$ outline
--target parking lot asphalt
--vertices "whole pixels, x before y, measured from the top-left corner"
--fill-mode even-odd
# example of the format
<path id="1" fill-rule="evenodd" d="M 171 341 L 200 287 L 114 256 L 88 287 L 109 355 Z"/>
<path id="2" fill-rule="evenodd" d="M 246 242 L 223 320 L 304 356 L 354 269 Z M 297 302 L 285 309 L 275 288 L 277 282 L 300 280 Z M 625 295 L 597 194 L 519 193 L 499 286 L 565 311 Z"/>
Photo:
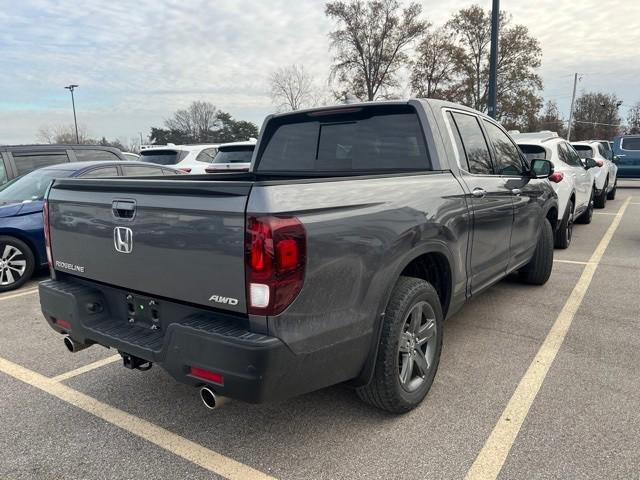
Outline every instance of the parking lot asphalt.
<path id="1" fill-rule="evenodd" d="M 576 225 L 570 249 L 556 250 L 553 276 L 544 287 L 530 287 L 508 278 L 475 298 L 446 323 L 443 355 L 433 388 L 421 406 L 404 416 L 392 416 L 362 404 L 347 386 L 337 386 L 278 403 L 259 405 L 232 402 L 217 411 L 206 410 L 195 389 L 177 384 L 158 367 L 147 372 L 129 371 L 111 358 L 115 352 L 96 346 L 73 355 L 65 350 L 61 336 L 49 329 L 41 315 L 34 281 L 15 292 L 0 295 L 0 453 L 0 478 L 268 478 L 294 479 L 377 478 L 486 478 L 640 478 L 640 375 L 636 372 L 640 359 L 640 183 L 621 181 L 616 200 L 597 212 L 591 225 Z M 497 463 L 492 474 L 476 466 Z M 541 360 L 548 361 L 548 370 L 532 368 Z M 561 336 L 553 334 L 562 323 L 567 331 Z M 548 347 L 558 352 L 550 360 Z"/>

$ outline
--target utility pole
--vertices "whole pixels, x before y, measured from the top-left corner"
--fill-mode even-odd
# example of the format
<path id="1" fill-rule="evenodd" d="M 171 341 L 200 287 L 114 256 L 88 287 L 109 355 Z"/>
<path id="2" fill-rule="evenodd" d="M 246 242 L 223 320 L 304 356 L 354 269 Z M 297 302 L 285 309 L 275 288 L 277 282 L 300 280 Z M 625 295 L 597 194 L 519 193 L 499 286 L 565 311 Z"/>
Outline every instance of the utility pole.
<path id="1" fill-rule="evenodd" d="M 493 0 L 492 5 L 491 39 L 490 56 L 490 66 L 488 92 L 488 115 L 495 119 L 497 115 L 497 62 L 498 50 L 499 28 L 499 0 Z"/>
<path id="2" fill-rule="evenodd" d="M 576 91 L 579 73 L 575 73 L 574 77 L 573 90 L 570 108 L 568 126 L 567 137 L 567 141 L 570 141 L 571 135 L 573 115 Z"/>
<path id="3" fill-rule="evenodd" d="M 64 88 L 69 90 L 71 94 L 74 119 L 75 130 L 76 136 L 76 143 L 79 144 L 79 139 L 77 122 L 74 98 L 74 89 L 80 86 L 79 85 L 73 84 L 72 84 L 65 87 Z"/>

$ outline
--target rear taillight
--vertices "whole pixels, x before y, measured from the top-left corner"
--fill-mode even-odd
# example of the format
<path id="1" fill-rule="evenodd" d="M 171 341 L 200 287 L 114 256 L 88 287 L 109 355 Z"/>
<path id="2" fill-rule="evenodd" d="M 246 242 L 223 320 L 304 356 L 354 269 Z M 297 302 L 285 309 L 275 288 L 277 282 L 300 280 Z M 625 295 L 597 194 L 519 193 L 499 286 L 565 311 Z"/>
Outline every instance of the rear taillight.
<path id="1" fill-rule="evenodd" d="M 259 315 L 277 315 L 290 305 L 300 291 L 304 280 L 306 260 L 306 231 L 296 217 L 282 217 L 264 216 L 264 217 L 248 217 L 245 241 L 246 257 L 246 284 L 248 313 Z"/>
<path id="2" fill-rule="evenodd" d="M 548 177 L 548 178 L 551 182 L 558 183 L 562 181 L 564 177 L 564 174 L 561 172 L 554 172 L 553 174 Z"/>
<path id="3" fill-rule="evenodd" d="M 598 167 L 603 167 L 604 165 L 604 161 L 599 159 L 596 159 L 595 161 Z"/>
<path id="4" fill-rule="evenodd" d="M 48 200 L 45 200 L 43 206 L 43 218 L 44 232 L 45 246 L 48 264 L 50 269 L 53 267 L 52 256 L 50 235 L 49 214 L 49 209 Z"/>
<path id="5" fill-rule="evenodd" d="M 177 169 L 185 173 L 189 173 L 193 170 L 190 168 L 186 167 L 182 167 Z"/>

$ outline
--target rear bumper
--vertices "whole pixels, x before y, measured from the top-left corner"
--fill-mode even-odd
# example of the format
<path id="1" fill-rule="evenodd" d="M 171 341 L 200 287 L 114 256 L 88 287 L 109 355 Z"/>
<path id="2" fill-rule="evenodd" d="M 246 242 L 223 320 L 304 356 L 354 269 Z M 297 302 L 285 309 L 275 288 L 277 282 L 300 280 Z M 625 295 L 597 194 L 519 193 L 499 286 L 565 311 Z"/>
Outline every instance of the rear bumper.
<path id="1" fill-rule="evenodd" d="M 49 280 L 41 283 L 39 288 L 42 312 L 50 326 L 60 333 L 67 334 L 80 343 L 97 343 L 160 365 L 178 381 L 195 386 L 207 384 L 218 394 L 254 403 L 285 398 L 309 390 L 310 382 L 305 382 L 311 365 L 304 370 L 305 358 L 295 354 L 277 338 L 248 331 L 242 324 L 244 319 L 163 300 L 156 300 L 161 314 L 155 330 L 141 316 L 130 323 L 126 291 L 102 285 L 91 285 L 73 280 Z M 206 381 L 189 374 L 191 366 L 222 374 L 224 379 L 221 384 Z M 146 302 L 148 297 L 136 296 L 136 302 Z M 57 323 L 62 319 L 66 329 Z"/>

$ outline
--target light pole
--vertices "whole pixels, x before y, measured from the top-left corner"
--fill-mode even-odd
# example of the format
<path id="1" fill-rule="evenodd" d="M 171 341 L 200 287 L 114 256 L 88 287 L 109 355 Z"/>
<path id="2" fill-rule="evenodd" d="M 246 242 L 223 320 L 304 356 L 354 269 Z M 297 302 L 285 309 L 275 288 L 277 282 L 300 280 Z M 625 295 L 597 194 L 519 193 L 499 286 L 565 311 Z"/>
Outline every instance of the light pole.
<path id="1" fill-rule="evenodd" d="M 74 120 L 75 129 L 76 137 L 76 143 L 79 144 L 79 139 L 77 122 L 74 98 L 74 89 L 80 86 L 75 84 L 71 84 L 63 88 L 70 90 L 71 95 Z"/>
<path id="2" fill-rule="evenodd" d="M 487 104 L 488 115 L 495 119 L 497 115 L 497 66 L 499 27 L 499 0 L 493 0 L 492 5 L 491 39 L 490 54 L 490 67 L 489 74 L 488 97 L 488 106 Z"/>

